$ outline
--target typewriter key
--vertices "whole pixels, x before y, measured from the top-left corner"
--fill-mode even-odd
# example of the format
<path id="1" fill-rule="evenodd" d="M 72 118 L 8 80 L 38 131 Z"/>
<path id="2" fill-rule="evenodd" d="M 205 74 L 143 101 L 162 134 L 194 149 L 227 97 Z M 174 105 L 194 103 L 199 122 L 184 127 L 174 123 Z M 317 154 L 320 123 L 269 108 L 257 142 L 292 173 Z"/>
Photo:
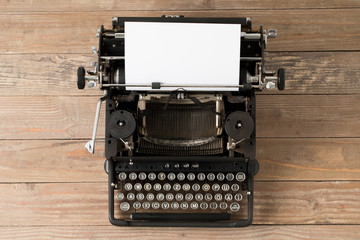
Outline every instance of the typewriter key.
<path id="1" fill-rule="evenodd" d="M 207 184 L 203 184 L 202 186 L 202 190 L 205 191 L 209 191 L 210 189 L 210 185 L 206 183 Z"/>
<path id="2" fill-rule="evenodd" d="M 210 208 L 213 210 L 217 209 L 218 206 L 217 203 L 213 202 L 210 203 Z"/>
<path id="3" fill-rule="evenodd" d="M 199 173 L 197 176 L 198 180 L 203 181 L 204 181 L 206 177 L 204 173 Z"/>
<path id="4" fill-rule="evenodd" d="M 117 192 L 116 198 L 121 201 L 122 200 L 124 199 L 124 194 L 120 192 L 118 194 Z"/>
<path id="5" fill-rule="evenodd" d="M 160 183 L 156 183 L 153 185 L 153 189 L 156 191 L 160 191 L 162 187 Z"/>
<path id="6" fill-rule="evenodd" d="M 144 200 L 144 194 L 142 193 L 138 193 L 136 196 L 136 198 L 139 202 L 140 201 Z"/>
<path id="7" fill-rule="evenodd" d="M 175 196 L 175 199 L 178 201 L 182 201 L 183 199 L 183 195 L 181 193 L 177 193 Z"/>
<path id="8" fill-rule="evenodd" d="M 133 181 L 136 180 L 137 176 L 137 174 L 133 172 L 129 174 L 129 179 Z"/>
<path id="9" fill-rule="evenodd" d="M 193 202 L 190 204 L 190 208 L 194 210 L 198 209 L 198 205 L 199 206 L 197 202 Z"/>
<path id="10" fill-rule="evenodd" d="M 162 181 L 166 179 L 166 177 L 165 173 L 162 172 L 158 174 L 158 179 Z"/>
<path id="11" fill-rule="evenodd" d="M 222 199 L 222 195 L 220 193 L 216 193 L 218 194 L 215 194 L 214 199 L 216 201 L 221 201 Z"/>
<path id="12" fill-rule="evenodd" d="M 140 191 L 142 189 L 142 185 L 140 183 L 136 183 L 134 186 L 134 188 L 136 191 Z"/>
<path id="13" fill-rule="evenodd" d="M 124 189 L 128 191 L 131 191 L 133 187 L 131 183 L 127 183 L 124 185 Z"/>
<path id="14" fill-rule="evenodd" d="M 144 190 L 149 191 L 150 191 L 152 187 L 150 183 L 145 183 L 144 188 Z"/>
<path id="15" fill-rule="evenodd" d="M 224 199 L 227 201 L 231 201 L 233 198 L 232 194 L 228 193 L 226 195 L 225 193 Z"/>
<path id="16" fill-rule="evenodd" d="M 166 191 L 170 191 L 171 189 L 171 185 L 169 183 L 165 183 L 163 186 L 163 190 Z"/>
<path id="17" fill-rule="evenodd" d="M 226 204 L 228 203 L 222 202 L 219 204 L 220 209 L 225 210 L 226 210 L 228 205 Z"/>
<path id="18" fill-rule="evenodd" d="M 240 188 L 238 184 L 232 184 L 231 189 L 231 190 L 236 192 L 239 191 Z"/>
<path id="19" fill-rule="evenodd" d="M 156 179 L 156 174 L 154 173 L 149 173 L 148 176 L 149 180 L 153 181 L 154 180 Z"/>
<path id="20" fill-rule="evenodd" d="M 204 210 L 208 208 L 208 204 L 206 202 L 202 202 L 201 204 L 200 202 L 200 207 L 203 211 Z"/>
<path id="21" fill-rule="evenodd" d="M 138 174 L 140 175 L 137 177 L 141 180 L 145 180 L 147 176 L 146 177 L 146 173 L 142 172 Z"/>
<path id="22" fill-rule="evenodd" d="M 212 190 L 215 191 L 219 191 L 220 189 L 220 185 L 216 183 L 212 185 Z"/>
<path id="23" fill-rule="evenodd" d="M 139 209 L 141 207 L 141 203 L 139 202 L 134 202 L 133 205 L 134 210 L 135 209 Z"/>
<path id="24" fill-rule="evenodd" d="M 153 202 L 152 204 L 152 208 L 155 209 L 159 209 L 160 207 L 160 203 L 156 202 Z"/>
<path id="25" fill-rule="evenodd" d="M 166 209 L 165 210 L 169 208 L 170 204 L 167 202 L 163 202 L 161 205 L 162 209 Z"/>
<path id="26" fill-rule="evenodd" d="M 171 181 L 175 180 L 176 176 L 174 173 L 169 173 L 168 176 L 167 176 L 170 181 Z"/>
<path id="27" fill-rule="evenodd" d="M 230 210 L 234 212 L 235 212 L 239 211 L 240 207 L 240 205 L 238 203 L 234 202 L 230 204 Z"/>
<path id="28" fill-rule="evenodd" d="M 222 173 L 218 173 L 217 176 L 217 180 L 219 181 L 223 181 L 225 179 L 225 175 Z"/>
<path id="29" fill-rule="evenodd" d="M 156 199 L 159 201 L 163 201 L 164 199 L 164 194 L 163 193 L 159 193 L 156 195 Z"/>
<path id="30" fill-rule="evenodd" d="M 133 193 L 128 193 L 127 196 L 127 200 L 131 201 L 135 199 L 135 194 Z"/>
<path id="31" fill-rule="evenodd" d="M 187 175 L 187 179 L 190 181 L 196 180 L 195 179 L 196 177 L 194 173 L 190 173 Z"/>
<path id="32" fill-rule="evenodd" d="M 186 202 L 182 202 L 180 205 L 181 209 L 185 210 L 188 209 L 188 203 Z"/>
<path id="33" fill-rule="evenodd" d="M 145 209 L 149 209 L 150 207 L 150 203 L 148 202 L 144 202 L 142 205 L 143 208 Z"/>
<path id="34" fill-rule="evenodd" d="M 201 193 L 197 193 L 195 196 L 195 199 L 198 201 L 202 201 L 203 199 L 203 195 Z"/>
<path id="35" fill-rule="evenodd" d="M 149 202 L 150 201 L 154 200 L 154 194 L 152 193 L 148 193 L 146 196 L 146 198 Z"/>
<path id="36" fill-rule="evenodd" d="M 226 176 L 226 178 L 228 181 L 232 181 L 234 178 L 234 174 L 230 173 L 229 172 Z"/>
<path id="37" fill-rule="evenodd" d="M 124 172 L 123 172 L 119 173 L 118 177 L 119 175 L 119 180 L 125 180 L 127 176 L 128 175 Z"/>
<path id="38" fill-rule="evenodd" d="M 237 201 L 241 201 L 243 197 L 242 198 L 242 194 L 239 193 L 234 195 L 234 199 Z"/>
<path id="39" fill-rule="evenodd" d="M 214 181 L 215 179 L 215 175 L 213 173 L 209 173 L 207 176 L 207 179 L 210 181 Z"/>
<path id="40" fill-rule="evenodd" d="M 200 189 L 200 185 L 196 183 L 192 185 L 192 190 L 195 191 L 199 191 Z"/>
<path id="41" fill-rule="evenodd" d="M 230 187 L 228 184 L 223 184 L 221 188 L 223 192 L 224 191 L 229 191 Z"/>
<path id="42" fill-rule="evenodd" d="M 122 202 L 120 205 L 120 209 L 123 211 L 128 211 L 130 208 L 130 204 L 126 202 Z"/>
<path id="43" fill-rule="evenodd" d="M 181 185 L 179 183 L 175 183 L 173 186 L 173 189 L 176 191 L 180 191 L 181 189 Z"/>
<path id="44" fill-rule="evenodd" d="M 175 202 L 172 202 L 171 204 L 171 208 L 175 210 L 179 208 L 179 203 Z"/>
<path id="45" fill-rule="evenodd" d="M 171 193 L 167 193 L 166 196 L 166 200 L 168 201 L 172 201 L 174 199 L 174 195 Z"/>
<path id="46" fill-rule="evenodd" d="M 193 200 L 193 195 L 191 193 L 187 193 L 185 196 L 185 198 L 188 202 L 189 201 Z"/>
<path id="47" fill-rule="evenodd" d="M 191 188 L 189 184 L 187 183 L 183 185 L 182 188 L 184 191 L 189 191 Z"/>
<path id="48" fill-rule="evenodd" d="M 244 181 L 246 177 L 244 173 L 240 172 L 236 174 L 236 180 L 240 182 L 243 182 Z"/>
<path id="49" fill-rule="evenodd" d="M 185 174 L 184 173 L 180 173 L 177 175 L 177 179 L 180 181 L 183 181 L 185 178 Z"/>
<path id="50" fill-rule="evenodd" d="M 205 193 L 204 199 L 207 201 L 211 201 L 213 197 L 212 194 L 208 193 L 206 195 Z"/>

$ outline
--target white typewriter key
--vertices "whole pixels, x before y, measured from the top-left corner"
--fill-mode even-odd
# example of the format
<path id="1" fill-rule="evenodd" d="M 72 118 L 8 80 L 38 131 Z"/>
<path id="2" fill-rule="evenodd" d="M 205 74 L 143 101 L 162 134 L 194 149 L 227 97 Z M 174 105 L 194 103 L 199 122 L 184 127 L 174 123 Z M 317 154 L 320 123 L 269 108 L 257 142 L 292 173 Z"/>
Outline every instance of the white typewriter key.
<path id="1" fill-rule="evenodd" d="M 162 187 L 160 183 L 156 183 L 153 185 L 153 189 L 156 191 L 160 191 Z"/>
<path id="2" fill-rule="evenodd" d="M 129 174 L 129 179 L 132 180 L 136 180 L 137 178 L 137 174 L 133 172 Z"/>
<path id="3" fill-rule="evenodd" d="M 198 201 L 202 201 L 203 199 L 203 195 L 201 193 L 197 193 L 195 196 L 195 199 Z"/>
<path id="4" fill-rule="evenodd" d="M 160 203 L 156 202 L 153 202 L 152 204 L 152 208 L 155 209 L 159 209 L 160 207 Z"/>
<path id="5" fill-rule="evenodd" d="M 175 196 L 175 199 L 178 201 L 182 201 L 183 199 L 183 195 L 181 193 L 177 193 Z"/>
<path id="6" fill-rule="evenodd" d="M 189 191 L 191 188 L 191 186 L 187 183 L 183 185 L 182 188 L 184 191 Z"/>
<path id="7" fill-rule="evenodd" d="M 130 208 L 130 204 L 126 202 L 122 202 L 120 205 L 120 209 L 123 211 L 128 211 Z"/>
<path id="8" fill-rule="evenodd" d="M 217 195 L 216 193 L 214 197 L 215 201 L 221 201 L 222 199 L 222 195 L 219 193 L 217 193 Z"/>
<path id="9" fill-rule="evenodd" d="M 127 196 L 127 200 L 131 201 L 135 199 L 135 194 L 133 193 L 128 193 Z"/>
<path id="10" fill-rule="evenodd" d="M 185 210 L 188 209 L 188 203 L 186 202 L 182 202 L 180 205 L 181 209 Z"/>
<path id="11" fill-rule="evenodd" d="M 192 190 L 195 191 L 199 191 L 200 189 L 200 185 L 196 183 L 192 185 Z"/>
<path id="12" fill-rule="evenodd" d="M 174 199 L 174 195 L 171 193 L 167 193 L 166 196 L 166 200 L 168 201 L 172 201 Z"/>
<path id="13" fill-rule="evenodd" d="M 163 190 L 166 191 L 170 191 L 171 189 L 171 185 L 169 183 L 165 183 L 163 186 Z"/>
<path id="14" fill-rule="evenodd" d="M 185 174 L 184 173 L 180 173 L 177 175 L 177 179 L 180 181 L 183 181 L 185 178 Z"/>
<path id="15" fill-rule="evenodd" d="M 240 172 L 236 174 L 236 180 L 240 182 L 243 182 L 245 180 L 246 176 L 243 172 Z"/>
<path id="16" fill-rule="evenodd" d="M 206 202 L 202 202 L 201 204 L 200 202 L 200 207 L 203 211 L 204 210 L 208 208 L 208 204 Z"/>
<path id="17" fill-rule="evenodd" d="M 204 181 L 206 177 L 204 173 L 199 173 L 197 176 L 198 180 L 203 181 Z"/>
<path id="18" fill-rule="evenodd" d="M 168 180 L 172 181 L 176 179 L 176 175 L 173 173 L 169 173 L 167 177 L 168 179 Z"/>
<path id="19" fill-rule="evenodd" d="M 222 173 L 218 173 L 217 176 L 217 180 L 219 181 L 223 181 L 225 179 L 225 175 Z"/>
<path id="20" fill-rule="evenodd" d="M 236 192 L 239 191 L 240 187 L 238 184 L 232 184 L 231 189 L 231 190 Z"/>
<path id="21" fill-rule="evenodd" d="M 165 173 L 161 172 L 158 174 L 158 179 L 162 181 L 166 179 L 166 177 Z"/>
<path id="22" fill-rule="evenodd" d="M 136 199 L 139 201 L 140 201 L 144 200 L 144 196 L 145 197 L 143 193 L 139 193 L 136 195 Z"/>
<path id="23" fill-rule="evenodd" d="M 207 184 L 203 184 L 202 186 L 202 190 L 205 191 L 209 191 L 210 189 L 210 185 L 206 183 Z"/>
<path id="24" fill-rule="evenodd" d="M 218 206 L 217 203 L 213 202 L 211 202 L 209 206 L 210 206 L 210 208 L 214 210 L 217 209 Z"/>
<path id="25" fill-rule="evenodd" d="M 212 190 L 215 191 L 219 191 L 220 189 L 220 185 L 216 183 L 212 185 Z"/>
<path id="26" fill-rule="evenodd" d="M 156 195 L 156 199 L 159 201 L 163 201 L 164 199 L 164 194 L 163 193 L 159 193 Z"/>
<path id="27" fill-rule="evenodd" d="M 232 194 L 228 193 L 226 195 L 225 193 L 224 199 L 227 201 L 231 201 L 233 198 Z"/>
<path id="28" fill-rule="evenodd" d="M 222 202 L 219 204 L 220 209 L 225 210 L 226 210 L 228 205 L 226 204 L 228 203 Z"/>
<path id="29" fill-rule="evenodd" d="M 149 202 L 150 201 L 154 200 L 154 194 L 152 193 L 148 193 L 146 196 L 146 198 Z"/>
<path id="30" fill-rule="evenodd" d="M 134 202 L 133 205 L 134 210 L 135 209 L 139 209 L 141 207 L 141 203 L 139 202 Z"/>
<path id="31" fill-rule="evenodd" d="M 133 187 L 131 183 L 127 183 L 124 185 L 124 189 L 128 191 L 132 190 Z"/>
<path id="32" fill-rule="evenodd" d="M 215 179 L 215 174 L 211 173 L 210 172 L 207 176 L 207 179 L 210 181 L 214 181 Z"/>
<path id="33" fill-rule="evenodd" d="M 156 174 L 152 172 L 153 173 L 149 173 L 148 175 L 148 179 L 152 181 L 156 179 Z"/>
<path id="34" fill-rule="evenodd" d="M 142 185 L 140 183 L 136 183 L 134 186 L 134 188 L 136 191 L 140 191 L 142 189 Z"/>
<path id="35" fill-rule="evenodd" d="M 171 204 L 171 208 L 175 210 L 179 208 L 179 204 L 180 203 L 174 202 L 172 203 Z"/>
<path id="36" fill-rule="evenodd" d="M 242 194 L 239 193 L 234 195 L 234 199 L 237 201 L 241 201 L 243 197 L 242 198 Z"/>
<path id="37" fill-rule="evenodd" d="M 230 173 L 229 172 L 226 176 L 226 178 L 229 182 L 230 181 L 234 180 L 234 174 Z"/>
<path id="38" fill-rule="evenodd" d="M 191 193 L 187 193 L 185 196 L 185 199 L 188 201 L 192 201 L 193 199 L 193 195 Z"/>
<path id="39" fill-rule="evenodd" d="M 146 173 L 142 172 L 140 174 L 139 172 L 138 178 L 141 180 L 145 180 L 147 176 L 146 177 Z"/>
<path id="40" fill-rule="evenodd" d="M 234 202 L 230 204 L 230 210 L 234 212 L 235 212 L 239 211 L 240 207 L 240 205 L 238 203 Z"/>
<path id="41" fill-rule="evenodd" d="M 206 195 L 205 193 L 204 199 L 207 201 L 211 201 L 213 197 L 212 194 L 208 193 Z"/>
<path id="42" fill-rule="evenodd" d="M 180 191 L 181 189 L 181 185 L 179 183 L 175 183 L 173 186 L 174 191 Z"/>
<path id="43" fill-rule="evenodd" d="M 230 190 L 230 186 L 227 184 L 223 184 L 221 188 L 223 192 L 224 191 L 229 191 Z"/>
<path id="44" fill-rule="evenodd" d="M 119 173 L 119 180 L 125 180 L 127 176 L 128 175 L 124 172 L 120 172 L 122 173 Z"/>
<path id="45" fill-rule="evenodd" d="M 124 194 L 120 192 L 121 193 L 117 193 L 116 198 L 121 201 L 122 200 L 124 199 Z"/>
<path id="46" fill-rule="evenodd" d="M 152 187 L 150 183 L 146 183 L 144 186 L 144 190 L 149 191 L 150 191 Z"/>
<path id="47" fill-rule="evenodd" d="M 167 202 L 163 202 L 161 205 L 162 209 L 166 209 L 165 210 L 169 208 L 170 206 L 171 205 Z"/>
<path id="48" fill-rule="evenodd" d="M 187 175 L 187 179 L 190 181 L 196 180 L 195 179 L 196 177 L 194 173 L 190 173 Z"/>
<path id="49" fill-rule="evenodd" d="M 193 202 L 190 204 L 190 208 L 194 210 L 198 209 L 198 205 L 199 206 L 197 202 Z"/>
<path id="50" fill-rule="evenodd" d="M 149 202 L 145 202 L 142 204 L 142 208 L 147 209 L 149 209 L 151 205 L 150 204 Z"/>

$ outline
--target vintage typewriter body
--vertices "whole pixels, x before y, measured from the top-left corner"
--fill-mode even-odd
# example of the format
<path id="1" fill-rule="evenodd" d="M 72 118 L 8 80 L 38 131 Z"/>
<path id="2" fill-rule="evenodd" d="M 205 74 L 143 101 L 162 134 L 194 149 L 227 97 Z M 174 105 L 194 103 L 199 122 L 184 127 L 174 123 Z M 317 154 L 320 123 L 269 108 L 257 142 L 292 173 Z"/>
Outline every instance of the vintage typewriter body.
<path id="1" fill-rule="evenodd" d="M 83 67 L 78 68 L 78 86 L 81 90 L 87 84 L 89 88 L 99 84 L 105 95 L 99 100 L 95 120 L 93 139 L 86 144 L 86 148 L 93 153 L 101 102 L 105 101 L 106 109 L 105 149 L 105 170 L 108 174 L 109 200 L 109 219 L 112 224 L 122 226 L 175 226 L 198 227 L 241 227 L 251 224 L 253 216 L 254 178 L 259 168 L 255 155 L 256 140 L 255 115 L 256 111 L 255 92 L 278 87 L 281 91 L 285 85 L 285 72 L 280 68 L 277 73 L 265 71 L 264 64 L 264 51 L 268 38 L 276 37 L 276 30 L 252 30 L 250 18 L 188 18 L 180 16 L 164 16 L 157 18 L 136 18 L 114 17 L 112 21 L 112 29 L 105 30 L 103 26 L 98 31 L 99 47 L 92 50 L 99 56 L 94 71 L 85 72 Z M 161 81 L 151 82 L 144 86 L 130 86 L 125 76 L 125 68 L 126 22 L 185 23 L 220 24 L 241 24 L 241 36 L 240 75 L 236 86 L 226 86 L 219 82 L 221 88 L 236 88 L 236 91 L 218 90 L 217 86 L 202 84 L 184 85 L 180 82 L 171 86 L 173 90 L 166 90 L 167 85 Z M 149 90 L 136 90 L 136 87 L 145 87 Z M 196 87 L 201 90 L 186 90 L 191 87 Z"/>

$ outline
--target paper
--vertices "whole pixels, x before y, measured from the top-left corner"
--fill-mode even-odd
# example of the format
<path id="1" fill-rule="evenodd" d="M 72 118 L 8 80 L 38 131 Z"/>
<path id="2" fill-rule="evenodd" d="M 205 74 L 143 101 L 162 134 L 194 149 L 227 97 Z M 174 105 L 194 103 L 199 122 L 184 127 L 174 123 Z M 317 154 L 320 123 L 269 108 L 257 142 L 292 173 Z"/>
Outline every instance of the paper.
<path id="1" fill-rule="evenodd" d="M 126 84 L 142 84 L 151 85 L 152 82 L 159 82 L 162 84 L 185 86 L 190 85 L 210 85 L 214 86 L 235 85 L 239 85 L 240 63 L 241 24 L 171 23 L 139 22 L 125 22 L 125 78 Z M 239 88 L 226 88 L 222 87 L 214 88 L 204 88 L 184 87 L 185 90 L 202 91 L 235 91 Z M 127 90 L 153 90 L 149 87 L 126 87 Z M 178 87 L 162 88 L 159 90 L 174 90 Z"/>

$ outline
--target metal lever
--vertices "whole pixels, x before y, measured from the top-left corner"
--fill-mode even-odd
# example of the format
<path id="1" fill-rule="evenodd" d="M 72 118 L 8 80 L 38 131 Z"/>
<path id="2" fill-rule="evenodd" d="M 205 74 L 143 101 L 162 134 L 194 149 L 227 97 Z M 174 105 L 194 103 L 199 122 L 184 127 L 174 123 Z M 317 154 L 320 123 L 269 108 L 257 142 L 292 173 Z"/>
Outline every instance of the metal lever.
<path id="1" fill-rule="evenodd" d="M 85 146 L 86 149 L 92 154 L 94 153 L 94 149 L 96 136 L 98 124 L 100 112 L 101 107 L 101 103 L 108 98 L 108 91 L 106 90 L 104 90 L 104 96 L 102 97 L 98 100 L 96 112 L 94 126 L 93 131 L 92 140 L 88 141 Z"/>

